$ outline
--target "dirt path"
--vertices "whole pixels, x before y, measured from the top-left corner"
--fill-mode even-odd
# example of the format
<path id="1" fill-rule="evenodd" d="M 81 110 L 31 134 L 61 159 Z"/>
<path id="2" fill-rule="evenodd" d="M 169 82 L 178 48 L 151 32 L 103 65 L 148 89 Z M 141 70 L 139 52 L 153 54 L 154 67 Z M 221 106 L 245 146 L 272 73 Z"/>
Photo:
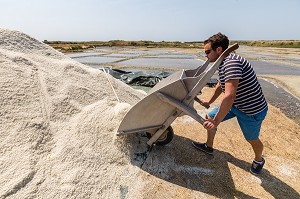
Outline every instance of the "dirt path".
<path id="1" fill-rule="evenodd" d="M 230 120 L 221 124 L 215 140 L 215 154 L 213 157 L 206 155 L 192 147 L 191 140 L 205 141 L 206 132 L 201 125 L 189 117 L 185 116 L 177 119 L 173 126 L 176 135 L 170 144 L 163 147 L 154 147 L 147 158 L 145 163 L 142 168 L 145 177 L 149 182 L 146 187 L 143 198 L 251 198 L 300 198 L 300 184 L 298 180 L 300 176 L 300 163 L 299 165 L 300 154 L 298 147 L 300 144 L 299 136 L 300 128 L 296 123 L 289 119 L 276 108 L 270 105 L 269 112 L 263 125 L 261 133 L 261 138 L 265 146 L 264 153 L 266 160 L 265 168 L 261 176 L 257 177 L 249 173 L 250 164 L 253 158 L 253 154 L 250 146 L 244 139 L 237 122 L 235 119 Z M 202 97 L 207 97 L 211 92 L 212 88 L 205 88 Z M 200 113 L 205 113 L 209 110 L 196 106 Z M 154 176 L 157 178 L 149 178 L 149 174 Z"/>

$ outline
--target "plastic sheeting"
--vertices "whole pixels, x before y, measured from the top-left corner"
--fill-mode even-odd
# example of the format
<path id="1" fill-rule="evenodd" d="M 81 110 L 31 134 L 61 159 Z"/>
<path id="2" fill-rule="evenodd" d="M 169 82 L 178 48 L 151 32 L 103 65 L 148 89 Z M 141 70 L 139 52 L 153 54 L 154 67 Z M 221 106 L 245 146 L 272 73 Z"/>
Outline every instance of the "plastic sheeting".
<path id="1" fill-rule="evenodd" d="M 146 70 L 136 71 L 129 71 L 121 70 L 117 69 L 105 68 L 106 72 L 107 72 L 114 77 L 118 79 L 127 84 L 138 86 L 142 86 L 151 87 L 155 86 L 158 82 L 164 78 L 168 77 L 168 76 L 173 73 L 165 71 Z"/>
<path id="2" fill-rule="evenodd" d="M 115 78 L 120 80 L 125 83 L 130 85 L 139 86 L 151 87 L 155 86 L 158 82 L 164 78 L 165 78 L 172 74 L 173 73 L 169 71 L 149 70 L 138 70 L 136 69 L 131 71 L 116 69 L 109 68 L 105 68 L 105 71 L 111 75 Z M 206 84 L 211 87 L 212 87 L 216 85 L 217 83 L 217 79 L 212 79 Z"/>

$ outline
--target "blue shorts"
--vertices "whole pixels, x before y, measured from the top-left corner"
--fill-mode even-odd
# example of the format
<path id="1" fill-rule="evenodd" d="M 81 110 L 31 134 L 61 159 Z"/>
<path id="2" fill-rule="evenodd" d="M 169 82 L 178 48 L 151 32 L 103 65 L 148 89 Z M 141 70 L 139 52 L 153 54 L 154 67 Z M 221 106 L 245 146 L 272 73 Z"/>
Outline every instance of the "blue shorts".
<path id="1" fill-rule="evenodd" d="M 245 113 L 239 110 L 234 106 L 233 105 L 225 117 L 222 122 L 232 118 L 237 117 L 238 122 L 246 140 L 257 140 L 259 136 L 260 131 L 262 122 L 267 114 L 268 108 L 267 106 L 263 111 L 254 115 L 248 115 Z M 219 106 L 216 106 L 212 111 L 208 113 L 209 118 L 214 118 L 217 112 L 218 112 Z"/>

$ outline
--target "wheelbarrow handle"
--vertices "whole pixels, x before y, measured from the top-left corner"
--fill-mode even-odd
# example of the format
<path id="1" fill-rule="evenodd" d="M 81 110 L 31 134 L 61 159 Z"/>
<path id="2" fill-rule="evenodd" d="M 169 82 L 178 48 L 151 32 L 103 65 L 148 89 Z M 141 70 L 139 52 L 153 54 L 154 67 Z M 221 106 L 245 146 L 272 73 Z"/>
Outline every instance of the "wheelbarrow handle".
<path id="1" fill-rule="evenodd" d="M 208 105 L 203 105 L 203 101 L 196 96 L 194 99 L 196 101 L 201 105 L 205 107 L 207 109 L 211 107 Z"/>

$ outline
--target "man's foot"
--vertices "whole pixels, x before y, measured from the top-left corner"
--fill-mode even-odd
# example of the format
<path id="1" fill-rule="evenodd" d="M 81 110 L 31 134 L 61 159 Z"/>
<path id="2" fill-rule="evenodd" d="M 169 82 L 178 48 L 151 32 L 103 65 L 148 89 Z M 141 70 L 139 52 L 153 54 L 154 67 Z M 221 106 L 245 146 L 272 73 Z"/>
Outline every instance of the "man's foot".
<path id="1" fill-rule="evenodd" d="M 213 148 L 209 147 L 208 147 L 206 143 L 192 142 L 193 146 L 198 149 L 210 155 L 213 155 Z"/>
<path id="2" fill-rule="evenodd" d="M 260 162 L 253 160 L 252 167 L 251 165 L 250 172 L 255 175 L 259 175 L 260 174 L 263 167 L 265 163 L 265 159 L 263 157 L 261 162 Z"/>

